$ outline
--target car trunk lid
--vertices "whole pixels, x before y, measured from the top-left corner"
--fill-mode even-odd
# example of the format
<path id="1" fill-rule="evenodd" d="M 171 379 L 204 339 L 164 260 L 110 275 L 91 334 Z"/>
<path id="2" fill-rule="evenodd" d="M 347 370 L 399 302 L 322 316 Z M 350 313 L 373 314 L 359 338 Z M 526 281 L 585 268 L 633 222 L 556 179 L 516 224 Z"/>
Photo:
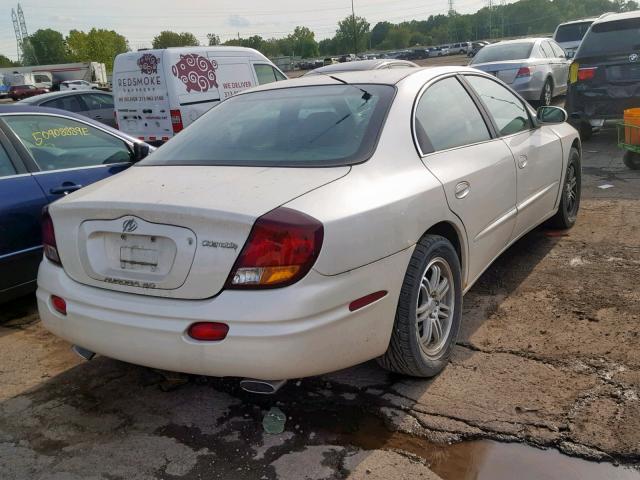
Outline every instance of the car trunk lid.
<path id="1" fill-rule="evenodd" d="M 493 75 L 508 84 L 512 84 L 517 77 L 518 71 L 523 67 L 533 67 L 530 64 L 521 60 L 517 60 L 513 61 L 495 62 L 473 65 L 471 66 Z"/>
<path id="2" fill-rule="evenodd" d="M 212 167 L 190 166 L 141 166 L 132 168 L 122 174 L 82 189 L 68 198 L 52 204 L 50 212 L 55 225 L 59 251 L 65 270 L 70 277 L 81 283 L 111 290 L 171 298 L 200 299 L 214 296 L 222 289 L 256 219 L 262 215 L 311 190 L 331 182 L 347 174 L 351 167 L 317 168 Z"/>

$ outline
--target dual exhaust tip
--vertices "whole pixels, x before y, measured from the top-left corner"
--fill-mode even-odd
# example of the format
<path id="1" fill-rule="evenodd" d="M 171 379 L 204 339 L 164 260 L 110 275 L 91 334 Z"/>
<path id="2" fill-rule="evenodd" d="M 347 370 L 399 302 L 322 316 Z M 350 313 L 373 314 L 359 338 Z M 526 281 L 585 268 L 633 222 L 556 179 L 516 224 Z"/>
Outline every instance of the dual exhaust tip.
<path id="1" fill-rule="evenodd" d="M 240 380 L 240 386 L 244 391 L 255 394 L 268 395 L 275 394 L 288 380 L 268 380 L 246 379 L 247 378 Z M 93 359 L 96 353 L 77 345 L 72 345 L 72 351 L 85 360 L 89 361 Z"/>

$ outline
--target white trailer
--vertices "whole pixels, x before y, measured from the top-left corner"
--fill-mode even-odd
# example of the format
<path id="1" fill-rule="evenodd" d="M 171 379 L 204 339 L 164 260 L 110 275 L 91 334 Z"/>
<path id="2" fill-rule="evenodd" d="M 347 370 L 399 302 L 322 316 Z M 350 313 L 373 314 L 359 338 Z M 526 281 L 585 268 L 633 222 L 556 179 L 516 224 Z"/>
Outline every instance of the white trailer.
<path id="1" fill-rule="evenodd" d="M 0 68 L 0 74 L 19 73 L 28 73 L 39 74 L 50 73 L 52 78 L 53 87 L 57 87 L 62 81 L 71 80 L 84 80 L 92 83 L 96 83 L 102 87 L 107 87 L 107 71 L 104 63 L 94 62 L 84 62 L 80 63 L 61 64 Z"/>

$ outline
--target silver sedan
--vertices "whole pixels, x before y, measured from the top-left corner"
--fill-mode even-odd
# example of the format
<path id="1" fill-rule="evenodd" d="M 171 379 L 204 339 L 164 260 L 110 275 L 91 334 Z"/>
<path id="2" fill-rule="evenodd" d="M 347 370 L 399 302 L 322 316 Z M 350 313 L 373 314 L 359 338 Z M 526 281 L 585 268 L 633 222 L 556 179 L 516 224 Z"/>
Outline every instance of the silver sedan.
<path id="1" fill-rule="evenodd" d="M 526 39 L 500 42 L 486 46 L 479 51 L 470 64 L 473 67 L 491 74 L 508 84 L 527 100 L 545 105 L 550 105 L 554 97 L 566 93 L 567 87 L 569 63 L 562 48 L 553 40 L 545 38 L 532 38 Z"/>
<path id="2" fill-rule="evenodd" d="M 310 76 L 246 90 L 213 108 L 167 144 L 127 171 L 54 202 L 44 220 L 44 258 L 39 273 L 38 303 L 41 317 L 47 329 L 79 346 L 87 358 L 96 352 L 125 361 L 162 369 L 217 376 L 237 376 L 265 380 L 290 379 L 329 372 L 376 358 L 384 368 L 412 376 L 433 376 L 443 369 L 452 353 L 462 320 L 462 296 L 508 246 L 547 219 L 562 229 L 573 226 L 579 207 L 581 149 L 578 134 L 567 122 L 564 109 L 543 106 L 537 113 L 501 81 L 477 70 L 461 67 L 441 67 L 429 69 L 408 68 Z"/>

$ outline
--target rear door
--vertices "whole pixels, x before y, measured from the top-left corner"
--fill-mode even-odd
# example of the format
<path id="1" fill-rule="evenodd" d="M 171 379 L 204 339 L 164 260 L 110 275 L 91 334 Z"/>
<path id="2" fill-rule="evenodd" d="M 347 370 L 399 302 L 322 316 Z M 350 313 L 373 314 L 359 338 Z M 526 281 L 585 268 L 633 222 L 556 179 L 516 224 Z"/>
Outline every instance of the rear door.
<path id="1" fill-rule="evenodd" d="M 112 127 L 116 127 L 114 112 L 113 96 L 106 93 L 86 93 L 78 96 L 79 100 L 83 103 L 85 112 L 84 114 L 88 117 Z"/>
<path id="2" fill-rule="evenodd" d="M 463 85 L 457 78 L 452 76 L 438 81 L 427 89 L 417 103 L 415 114 L 415 133 L 424 164 L 441 181 L 450 208 L 463 222 L 469 242 L 469 282 L 474 281 L 490 263 L 506 246 L 512 237 L 516 216 L 516 170 L 511 150 L 499 139 L 493 138 L 491 126 Z"/>
<path id="3" fill-rule="evenodd" d="M 559 95 L 565 93 L 567 88 L 569 71 L 569 62 L 566 58 L 566 54 L 560 45 L 553 41 L 548 41 L 555 55 L 555 59 L 559 67 L 558 72 L 554 79 L 556 87 L 556 91 Z"/>
<path id="4" fill-rule="evenodd" d="M 471 74 L 465 74 L 465 78 L 479 97 L 494 121 L 497 132 L 513 154 L 517 167 L 517 220 L 513 235 L 518 237 L 539 223 L 554 210 L 560 186 L 563 152 L 559 137 L 548 127 L 535 128 L 524 102 L 504 86 L 489 78 Z"/>
<path id="5" fill-rule="evenodd" d="M 91 125 L 72 118 L 45 114 L 14 114 L 2 116 L 2 121 L 5 125 L 24 161 L 33 172 L 34 177 L 49 201 L 54 201 L 87 185 L 130 167 L 133 154 L 127 143 L 115 136 Z"/>
<path id="6" fill-rule="evenodd" d="M 28 288 L 35 284 L 38 266 L 42 256 L 40 226 L 41 211 L 47 200 L 38 184 L 21 161 L 16 151 L 8 141 L 4 134 L 0 129 L 0 302 L 10 296 L 12 292 L 21 287 Z"/>
<path id="7" fill-rule="evenodd" d="M 79 101 L 78 95 L 74 94 L 72 95 L 67 95 L 61 96 L 45 102 L 40 105 L 41 107 L 55 108 L 72 112 L 77 113 L 82 115 L 86 115 L 86 108 L 84 104 Z"/>

